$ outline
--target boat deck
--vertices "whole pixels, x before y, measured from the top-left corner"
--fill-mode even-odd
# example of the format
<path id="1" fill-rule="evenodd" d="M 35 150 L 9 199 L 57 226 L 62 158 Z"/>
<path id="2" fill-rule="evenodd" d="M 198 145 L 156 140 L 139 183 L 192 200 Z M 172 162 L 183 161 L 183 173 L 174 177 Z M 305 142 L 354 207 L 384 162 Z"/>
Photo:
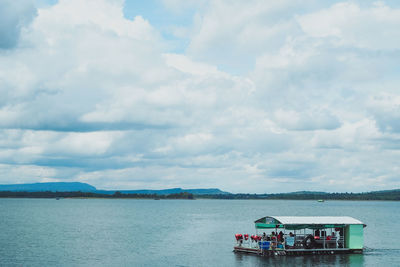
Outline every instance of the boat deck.
<path id="1" fill-rule="evenodd" d="M 319 249 L 285 249 L 265 250 L 257 248 L 251 248 L 239 246 L 235 246 L 234 248 L 234 252 L 253 254 L 260 255 L 268 256 L 291 255 L 298 255 L 321 254 L 333 254 L 356 253 L 362 253 L 362 250 L 358 250 L 345 248 L 341 248 Z"/>

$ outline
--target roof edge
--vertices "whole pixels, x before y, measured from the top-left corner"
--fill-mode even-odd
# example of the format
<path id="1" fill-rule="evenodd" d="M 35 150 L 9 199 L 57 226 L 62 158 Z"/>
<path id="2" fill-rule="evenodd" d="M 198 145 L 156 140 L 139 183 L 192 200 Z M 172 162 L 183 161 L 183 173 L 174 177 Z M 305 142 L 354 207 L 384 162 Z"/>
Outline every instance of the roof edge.
<path id="1" fill-rule="evenodd" d="M 334 224 L 355 225 L 363 225 L 364 228 L 367 225 L 359 220 L 349 216 L 266 216 L 261 218 L 253 222 L 255 223 L 278 224 L 286 225 L 307 224 L 311 225 L 328 224 Z"/>

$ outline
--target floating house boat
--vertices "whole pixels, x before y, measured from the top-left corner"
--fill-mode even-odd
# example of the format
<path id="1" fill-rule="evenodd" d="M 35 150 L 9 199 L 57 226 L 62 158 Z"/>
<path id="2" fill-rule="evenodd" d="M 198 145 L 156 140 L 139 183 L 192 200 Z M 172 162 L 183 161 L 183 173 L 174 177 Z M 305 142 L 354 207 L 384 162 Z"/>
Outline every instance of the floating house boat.
<path id="1" fill-rule="evenodd" d="M 256 234 L 249 236 L 249 234 L 236 234 L 236 244 L 234 247 L 234 252 L 250 253 L 267 256 L 280 255 L 328 254 L 347 253 L 362 253 L 364 248 L 363 243 L 363 228 L 367 226 L 360 221 L 351 217 L 338 217 L 322 216 L 316 217 L 312 216 L 266 216 L 255 221 Z"/>

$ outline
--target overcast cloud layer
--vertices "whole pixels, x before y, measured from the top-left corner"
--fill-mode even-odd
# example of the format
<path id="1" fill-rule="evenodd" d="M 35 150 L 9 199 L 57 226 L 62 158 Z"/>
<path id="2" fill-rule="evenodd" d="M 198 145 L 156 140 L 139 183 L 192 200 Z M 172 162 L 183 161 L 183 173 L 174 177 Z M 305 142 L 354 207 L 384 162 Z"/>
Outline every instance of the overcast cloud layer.
<path id="1" fill-rule="evenodd" d="M 349 1 L 268 1 L 262 0 L 240 1 L 201 1 L 169 0 L 153 2 L 164 12 L 166 24 L 162 25 L 149 13 L 139 13 L 122 0 L 62 0 L 51 4 L 44 1 L 22 1 L 0 0 L 0 184 L 53 181 L 75 181 L 86 182 L 103 189 L 168 188 L 172 187 L 195 188 L 217 187 L 230 192 L 283 192 L 305 190 L 340 191 L 363 191 L 400 188 L 400 8 L 395 2 Z"/>

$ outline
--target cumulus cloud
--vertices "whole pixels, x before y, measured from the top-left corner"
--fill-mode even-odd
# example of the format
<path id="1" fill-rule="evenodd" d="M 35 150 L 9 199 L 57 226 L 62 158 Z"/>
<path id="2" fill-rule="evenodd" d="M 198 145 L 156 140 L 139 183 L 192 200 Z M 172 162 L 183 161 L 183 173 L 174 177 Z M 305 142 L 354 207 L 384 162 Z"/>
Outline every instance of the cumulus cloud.
<path id="1" fill-rule="evenodd" d="M 303 113 L 299 113 L 295 111 L 279 109 L 275 111 L 275 117 L 277 122 L 280 126 L 289 130 L 311 130 L 324 129 L 331 130 L 339 127 L 340 123 L 336 117 L 330 114 L 326 111 L 320 111 L 316 110 L 307 114 Z"/>
<path id="2" fill-rule="evenodd" d="M 12 0 L 1 0 L 0 3 L 0 49 L 10 49 L 16 46 L 18 42 L 20 33 L 22 29 L 28 25 L 32 20 L 36 14 L 36 9 L 33 4 L 31 0 L 14 1 Z"/>
<path id="3" fill-rule="evenodd" d="M 383 132 L 391 132 L 400 133 L 400 95 L 391 93 L 381 93 L 371 97 L 367 103 L 368 108 L 373 115 L 376 120 L 379 127 Z"/>
<path id="4" fill-rule="evenodd" d="M 143 15 L 128 20 L 123 14 L 123 1 L 101 0 L 61 0 L 56 4 L 38 9 L 35 17 L 25 20 L 30 13 L 19 5 L 14 17 L 19 18 L 18 27 L 4 26 L 7 31 L 16 33 L 7 53 L 0 53 L 0 179 L 3 183 L 42 181 L 85 181 L 100 188 L 117 189 L 183 187 L 215 187 L 234 192 L 271 192 L 305 190 L 356 191 L 398 187 L 397 173 L 399 129 L 398 51 L 397 47 L 398 9 L 382 2 L 374 4 L 341 3 L 325 4 L 311 2 L 305 5 L 299 1 L 250 1 L 246 2 L 216 1 L 187 2 L 183 8 L 176 0 L 163 2 L 175 14 L 194 10 L 193 25 L 183 25 L 190 41 L 184 53 L 170 52 L 168 42 Z"/>
<path id="5" fill-rule="evenodd" d="M 376 50 L 397 50 L 400 44 L 400 38 L 398 35 L 398 26 L 400 22 L 400 10 L 391 8 L 383 2 L 375 2 L 371 7 L 363 9 L 355 3 L 338 3 L 326 9 L 299 17 L 298 20 L 303 31 L 312 37 L 321 38 L 330 38 L 338 45 L 345 45 Z"/>

